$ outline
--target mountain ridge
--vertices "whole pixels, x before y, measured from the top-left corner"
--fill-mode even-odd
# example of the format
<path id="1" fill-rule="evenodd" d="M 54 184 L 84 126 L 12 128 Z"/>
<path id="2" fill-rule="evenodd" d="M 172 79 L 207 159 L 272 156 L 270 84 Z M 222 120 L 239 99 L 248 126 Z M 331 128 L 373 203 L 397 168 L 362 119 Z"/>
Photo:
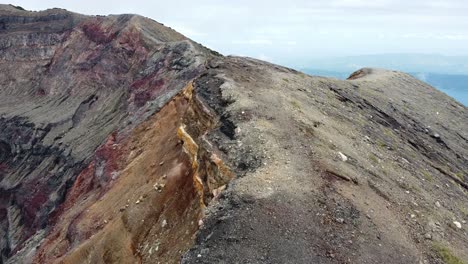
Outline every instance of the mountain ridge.
<path id="1" fill-rule="evenodd" d="M 468 103 L 468 89 L 466 85 L 466 80 L 468 79 L 468 75 L 445 74 L 425 72 L 409 72 L 409 74 L 427 83 L 441 91 L 452 97 L 466 106 Z M 324 76 L 343 80 L 349 78 L 349 72 L 343 72 L 331 71 L 316 69 L 302 69 L 302 71 L 308 74 L 319 76 Z"/>
<path id="2" fill-rule="evenodd" d="M 406 74 L 388 70 L 364 69 L 353 74 L 353 79 L 342 81 L 306 75 L 297 71 L 255 59 L 221 55 L 152 20 L 132 15 L 97 17 L 83 16 L 56 9 L 40 12 L 27 12 L 8 7 L 0 13 L 2 44 L 0 51 L 0 124 L 3 130 L 0 134 L 0 245 L 3 263 L 47 263 L 119 263 L 142 262 L 225 263 L 236 262 L 263 263 L 311 263 L 370 263 L 374 261 L 389 263 L 439 263 L 445 260 L 440 248 L 461 259 L 466 259 L 466 232 L 465 215 L 468 150 L 467 108 L 424 83 Z M 23 14 L 34 19 L 12 17 L 9 12 Z"/>

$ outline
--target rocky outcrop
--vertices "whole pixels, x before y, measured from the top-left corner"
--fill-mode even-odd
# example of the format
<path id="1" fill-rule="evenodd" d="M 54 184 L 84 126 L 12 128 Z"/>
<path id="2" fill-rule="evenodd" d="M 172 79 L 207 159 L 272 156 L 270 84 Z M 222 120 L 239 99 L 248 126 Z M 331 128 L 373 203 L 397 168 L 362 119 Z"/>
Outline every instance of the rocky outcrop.
<path id="1" fill-rule="evenodd" d="M 177 95 L 156 114 L 138 126 L 127 137 L 116 133 L 111 135 L 97 151 L 94 159 L 87 168 L 80 173 L 57 214 L 61 218 L 55 220 L 56 224 L 35 254 L 34 263 L 60 262 L 71 263 L 90 261 L 94 263 L 128 263 L 141 261 L 151 263 L 154 258 L 164 262 L 173 262 L 190 247 L 204 210 L 210 199 L 214 197 L 215 190 L 225 185 L 232 178 L 232 174 L 216 157 L 216 152 L 204 143 L 203 135 L 211 128 L 215 120 L 192 95 L 191 83 Z"/>
<path id="2" fill-rule="evenodd" d="M 120 137 L 124 137 L 142 122 L 155 113 L 185 87 L 187 83 L 203 70 L 204 61 L 194 44 L 181 35 L 154 22 L 148 23 L 146 19 L 131 15 L 105 17 L 85 17 L 62 10 L 52 10 L 34 13 L 16 10 L 1 10 L 2 29 L 0 56 L 0 107 L 2 132 L 0 136 L 2 151 L 0 182 L 0 209 L 2 213 L 0 243 L 4 258 L 15 254 L 26 246 L 30 239 L 37 240 L 36 235 L 43 236 L 41 230 L 52 225 L 60 206 L 80 173 L 88 168 L 99 148 L 111 134 L 119 132 Z M 107 171 L 98 170 L 95 175 L 102 180 L 101 185 L 109 184 L 115 173 L 110 167 Z M 104 161 L 99 161 L 95 166 L 104 167 Z"/>
<path id="3" fill-rule="evenodd" d="M 440 263 L 449 259 L 467 259 L 468 235 L 466 231 L 468 150 L 468 109 L 444 94 L 404 73 L 378 69 L 361 69 L 345 81 L 309 76 L 287 68 L 248 58 L 226 57 L 205 48 L 157 22 L 135 15 L 89 17 L 58 9 L 30 13 L 16 7 L 0 5 L 0 262 L 13 263 L 231 263 Z"/>

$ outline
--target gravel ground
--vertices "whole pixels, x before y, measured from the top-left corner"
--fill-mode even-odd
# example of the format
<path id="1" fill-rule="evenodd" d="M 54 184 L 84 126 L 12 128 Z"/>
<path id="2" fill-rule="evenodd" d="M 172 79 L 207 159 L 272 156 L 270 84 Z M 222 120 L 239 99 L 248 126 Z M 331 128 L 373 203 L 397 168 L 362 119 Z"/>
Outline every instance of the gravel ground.
<path id="1" fill-rule="evenodd" d="M 438 244 L 453 256 L 467 261 L 468 244 L 466 205 L 468 201 L 466 186 L 468 135 L 468 114 L 466 108 L 444 94 L 404 73 L 375 69 L 365 69 L 356 73 L 347 81 L 310 76 L 285 68 L 248 58 L 230 57 L 218 62 L 198 84 L 201 97 L 221 115 L 233 122 L 231 139 L 220 131 L 212 137 L 224 150 L 240 177 L 232 182 L 219 200 L 212 205 L 197 238 L 196 244 L 183 258 L 183 263 L 444 263 Z M 454 220 L 463 223 L 461 228 L 453 227 Z M 222 101 L 225 107 L 217 107 Z"/>

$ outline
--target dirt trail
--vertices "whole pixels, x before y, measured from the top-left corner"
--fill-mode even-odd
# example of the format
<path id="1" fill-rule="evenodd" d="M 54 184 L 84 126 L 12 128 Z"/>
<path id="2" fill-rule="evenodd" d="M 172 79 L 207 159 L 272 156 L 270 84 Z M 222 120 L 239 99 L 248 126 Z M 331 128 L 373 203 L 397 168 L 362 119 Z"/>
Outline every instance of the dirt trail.
<path id="1" fill-rule="evenodd" d="M 463 229 L 452 228 L 453 218 L 463 222 L 468 217 L 461 212 L 468 200 L 465 189 L 459 184 L 429 166 L 438 159 L 430 160 L 423 155 L 437 156 L 440 161 L 452 156 L 455 170 L 467 173 L 466 152 L 459 145 L 454 131 L 467 131 L 467 113 L 465 108 L 436 91 L 404 74 L 390 71 L 369 69 L 356 80 L 343 81 L 311 76 L 252 59 L 229 57 L 210 73 L 221 80 L 220 93 L 228 103 L 224 115 L 230 116 L 236 126 L 234 139 L 225 141 L 232 145 L 226 152 L 242 171 L 244 149 L 256 160 L 243 176 L 232 183 L 219 203 L 214 205 L 197 239 L 197 245 L 185 256 L 184 263 L 440 263 L 440 254 L 434 245 L 443 245 L 461 259 L 467 259 L 466 243 L 468 239 L 465 224 Z M 403 99 L 398 93 L 412 94 L 403 98 L 410 100 L 428 90 L 426 97 L 436 97 L 439 103 L 453 105 L 448 109 L 440 109 L 439 115 L 455 115 L 461 122 L 448 123 L 454 130 L 444 129 L 446 146 L 439 143 L 425 131 L 417 131 L 416 120 L 434 128 L 443 125 L 432 118 L 433 112 L 425 112 L 427 105 L 413 103 L 409 111 L 394 101 Z M 431 229 L 436 221 L 444 231 Z M 421 150 L 429 145 L 432 151 L 431 155 Z M 447 197 L 447 188 L 457 199 Z M 419 149 L 408 141 L 420 142 Z M 214 90 L 214 87 L 199 87 L 203 89 Z M 381 93 L 382 87 L 391 87 Z M 436 207 L 436 201 L 444 206 Z M 467 141 L 460 143 L 466 147 Z"/>

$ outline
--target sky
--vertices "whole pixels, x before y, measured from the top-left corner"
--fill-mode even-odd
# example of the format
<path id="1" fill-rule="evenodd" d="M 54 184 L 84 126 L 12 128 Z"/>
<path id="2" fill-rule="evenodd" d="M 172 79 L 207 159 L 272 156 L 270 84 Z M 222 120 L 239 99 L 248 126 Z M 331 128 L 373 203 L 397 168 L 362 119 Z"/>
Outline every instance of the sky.
<path id="1" fill-rule="evenodd" d="M 153 19 L 175 29 L 190 38 L 225 55 L 237 55 L 248 56 L 296 67 L 314 58 L 334 57 L 371 54 L 402 53 L 440 54 L 453 56 L 468 55 L 468 1 L 464 0 L 305 0 L 241 0 L 231 1 L 223 0 L 161 1 L 115 0 L 111 1 L 69 0 L 38 0 L 9 1 L 28 10 L 41 10 L 54 7 L 64 8 L 75 12 L 92 15 L 131 13 L 139 14 Z"/>

